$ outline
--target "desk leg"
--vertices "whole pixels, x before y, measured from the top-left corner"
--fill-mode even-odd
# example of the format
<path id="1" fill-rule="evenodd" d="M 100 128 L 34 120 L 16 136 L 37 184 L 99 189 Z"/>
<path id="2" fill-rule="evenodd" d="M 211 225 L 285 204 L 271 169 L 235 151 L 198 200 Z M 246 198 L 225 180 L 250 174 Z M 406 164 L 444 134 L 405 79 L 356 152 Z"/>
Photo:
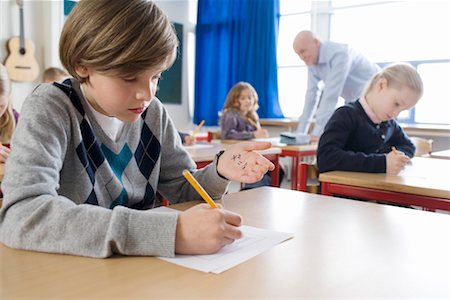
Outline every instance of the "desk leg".
<path id="1" fill-rule="evenodd" d="M 280 170 L 279 155 L 275 155 L 273 159 L 271 159 L 272 163 L 275 165 L 275 169 L 272 172 L 271 185 L 275 187 L 279 187 L 280 183 Z"/>
<path id="2" fill-rule="evenodd" d="M 334 195 L 329 191 L 329 184 L 326 182 L 321 182 L 321 194 L 323 195 L 330 196 Z"/>
<path id="3" fill-rule="evenodd" d="M 300 156 L 298 155 L 294 155 L 296 156 L 292 156 L 292 161 L 291 180 L 291 189 L 293 190 L 297 190 L 297 176 L 299 160 Z"/>

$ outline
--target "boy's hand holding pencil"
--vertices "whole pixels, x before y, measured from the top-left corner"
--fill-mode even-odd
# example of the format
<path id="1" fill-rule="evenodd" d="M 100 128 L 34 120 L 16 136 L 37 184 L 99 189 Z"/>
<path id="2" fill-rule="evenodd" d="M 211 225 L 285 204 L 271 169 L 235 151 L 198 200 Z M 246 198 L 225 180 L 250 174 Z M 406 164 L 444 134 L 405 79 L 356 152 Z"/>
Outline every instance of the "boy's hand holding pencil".
<path id="1" fill-rule="evenodd" d="M 207 204 L 197 205 L 181 213 L 178 218 L 176 233 L 175 252 L 181 254 L 209 254 L 214 253 L 221 249 L 225 245 L 233 243 L 237 239 L 242 238 L 242 233 L 238 227 L 242 225 L 242 216 L 223 209 L 218 209 L 219 207 L 208 194 L 200 184 L 188 170 L 184 170 L 183 175 L 204 200 Z"/>

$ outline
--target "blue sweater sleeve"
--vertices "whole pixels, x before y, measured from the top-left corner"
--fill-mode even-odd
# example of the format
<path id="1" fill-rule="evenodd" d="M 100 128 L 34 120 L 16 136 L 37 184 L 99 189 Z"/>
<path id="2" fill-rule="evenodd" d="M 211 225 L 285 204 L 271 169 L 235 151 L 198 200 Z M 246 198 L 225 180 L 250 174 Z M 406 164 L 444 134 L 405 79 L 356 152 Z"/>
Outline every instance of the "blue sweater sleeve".
<path id="1" fill-rule="evenodd" d="M 330 119 L 319 141 L 317 157 L 318 169 L 320 173 L 334 170 L 362 172 L 379 173 L 386 173 L 386 158 L 384 153 L 365 153 L 357 149 L 348 147 L 348 142 L 352 139 L 359 138 L 363 139 L 363 136 L 356 136 L 354 133 L 360 124 L 356 112 L 351 108 L 345 106 L 336 110 Z"/>

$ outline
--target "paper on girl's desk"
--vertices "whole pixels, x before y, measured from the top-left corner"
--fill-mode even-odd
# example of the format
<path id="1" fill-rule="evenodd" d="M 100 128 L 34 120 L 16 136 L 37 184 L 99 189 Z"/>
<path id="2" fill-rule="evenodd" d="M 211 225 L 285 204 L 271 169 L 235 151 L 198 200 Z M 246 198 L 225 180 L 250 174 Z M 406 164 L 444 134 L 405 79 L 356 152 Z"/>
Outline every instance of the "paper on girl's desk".
<path id="1" fill-rule="evenodd" d="M 293 234 L 263 229 L 247 226 L 241 226 L 243 237 L 231 244 L 224 247 L 217 253 L 209 255 L 177 255 L 173 258 L 159 257 L 160 259 L 179 265 L 204 272 L 219 274 L 245 261 L 250 259 L 263 252 L 289 239 L 293 238 Z"/>

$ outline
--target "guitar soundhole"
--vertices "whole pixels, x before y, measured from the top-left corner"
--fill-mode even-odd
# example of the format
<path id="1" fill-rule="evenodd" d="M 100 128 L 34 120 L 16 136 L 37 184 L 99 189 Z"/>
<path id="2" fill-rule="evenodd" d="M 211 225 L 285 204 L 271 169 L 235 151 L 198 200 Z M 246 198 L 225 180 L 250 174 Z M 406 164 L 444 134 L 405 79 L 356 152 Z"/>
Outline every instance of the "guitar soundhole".
<path id="1" fill-rule="evenodd" d="M 19 52 L 21 55 L 25 55 L 26 51 L 25 48 L 20 48 Z"/>

